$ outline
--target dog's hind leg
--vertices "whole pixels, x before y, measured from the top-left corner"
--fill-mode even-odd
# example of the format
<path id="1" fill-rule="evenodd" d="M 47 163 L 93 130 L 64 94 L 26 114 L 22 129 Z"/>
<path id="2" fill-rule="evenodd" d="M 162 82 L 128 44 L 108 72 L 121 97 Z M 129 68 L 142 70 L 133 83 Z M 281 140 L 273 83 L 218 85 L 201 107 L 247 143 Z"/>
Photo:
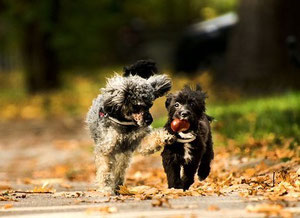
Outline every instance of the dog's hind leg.
<path id="1" fill-rule="evenodd" d="M 200 180 L 204 180 L 209 175 L 211 168 L 210 166 L 211 162 L 213 159 L 214 158 L 213 145 L 211 133 L 210 132 L 208 139 L 208 140 L 206 143 L 206 150 L 202 157 L 198 170 L 198 173 L 197 173 Z"/>

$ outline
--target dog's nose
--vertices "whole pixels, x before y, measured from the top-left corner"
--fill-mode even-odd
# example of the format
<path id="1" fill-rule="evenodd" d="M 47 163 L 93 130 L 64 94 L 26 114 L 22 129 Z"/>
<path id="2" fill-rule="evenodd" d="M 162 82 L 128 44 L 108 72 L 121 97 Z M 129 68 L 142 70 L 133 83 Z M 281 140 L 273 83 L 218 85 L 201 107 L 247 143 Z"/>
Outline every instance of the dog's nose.
<path id="1" fill-rule="evenodd" d="M 186 118 L 191 115 L 190 111 L 185 110 L 180 112 L 180 116 L 183 118 Z"/>
<path id="2" fill-rule="evenodd" d="M 145 121 L 146 125 L 150 125 L 153 121 L 153 119 L 151 115 L 150 114 L 146 114 Z"/>
<path id="3" fill-rule="evenodd" d="M 149 125 L 153 122 L 153 118 L 151 117 L 147 119 L 146 118 L 145 122 L 148 126 Z"/>

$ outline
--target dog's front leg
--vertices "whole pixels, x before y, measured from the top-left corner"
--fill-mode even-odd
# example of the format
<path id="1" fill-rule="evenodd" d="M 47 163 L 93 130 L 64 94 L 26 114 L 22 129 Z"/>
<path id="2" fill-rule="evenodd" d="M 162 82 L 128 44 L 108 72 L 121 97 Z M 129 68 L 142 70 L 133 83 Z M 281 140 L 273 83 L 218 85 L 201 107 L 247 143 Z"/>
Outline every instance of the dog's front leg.
<path id="1" fill-rule="evenodd" d="M 98 191 L 107 194 L 114 194 L 114 185 L 115 187 L 114 180 L 114 176 L 112 170 L 113 162 L 114 162 L 111 156 L 108 155 L 96 154 L 95 160 L 96 168 L 96 182 L 98 187 Z"/>
<path id="2" fill-rule="evenodd" d="M 187 164 L 183 165 L 183 173 L 182 177 L 183 187 L 184 190 L 188 190 L 190 186 L 194 183 L 194 176 L 196 172 L 198 167 L 199 159 L 195 160 L 192 160 L 192 162 Z"/>
<path id="3" fill-rule="evenodd" d="M 113 172 L 115 163 L 114 150 L 116 146 L 117 142 L 117 132 L 111 128 L 106 131 L 99 131 L 99 133 L 101 133 L 100 137 L 98 136 L 95 140 L 96 145 L 95 146 L 94 152 L 95 156 L 96 174 L 96 182 L 98 186 L 98 191 L 108 194 L 114 194 L 115 181 L 114 174 Z"/>
<path id="4" fill-rule="evenodd" d="M 169 133 L 166 129 L 162 128 L 158 128 L 160 129 L 153 130 L 143 138 L 142 139 L 139 146 L 138 147 L 137 152 L 143 155 L 147 155 L 155 153 L 155 152 L 160 150 L 163 147 L 168 144 L 173 144 L 177 137 Z"/>
<path id="5" fill-rule="evenodd" d="M 113 171 L 115 162 L 113 151 L 116 143 L 116 137 L 109 137 L 105 139 L 107 140 L 99 140 L 95 147 L 94 153 L 95 153 L 96 176 L 96 182 L 98 187 L 98 191 L 107 194 L 114 194 L 115 192 L 114 188 L 115 186 L 115 180 Z"/>
<path id="6" fill-rule="evenodd" d="M 122 185 L 124 185 L 124 181 L 126 170 L 128 167 L 130 163 L 132 155 L 132 151 L 128 151 L 126 152 L 119 153 L 115 155 L 115 163 L 113 172 L 114 172 L 115 185 L 114 190 L 117 193 Z"/>
<path id="7" fill-rule="evenodd" d="M 170 149 L 164 149 L 164 151 L 162 153 L 162 157 L 163 167 L 165 172 L 167 176 L 168 186 L 168 188 L 172 188 L 181 189 L 183 188 L 183 185 L 180 174 L 181 168 L 180 164 L 176 156 L 170 152 Z"/>

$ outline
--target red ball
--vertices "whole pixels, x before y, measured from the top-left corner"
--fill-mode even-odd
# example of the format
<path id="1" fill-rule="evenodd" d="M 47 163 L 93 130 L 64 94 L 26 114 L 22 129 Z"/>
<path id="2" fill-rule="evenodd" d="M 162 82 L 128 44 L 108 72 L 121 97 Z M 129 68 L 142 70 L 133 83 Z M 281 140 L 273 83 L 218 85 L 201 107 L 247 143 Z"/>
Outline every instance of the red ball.
<path id="1" fill-rule="evenodd" d="M 190 123 L 186 120 L 174 119 L 171 124 L 171 129 L 175 132 L 180 132 L 188 130 L 190 127 Z"/>

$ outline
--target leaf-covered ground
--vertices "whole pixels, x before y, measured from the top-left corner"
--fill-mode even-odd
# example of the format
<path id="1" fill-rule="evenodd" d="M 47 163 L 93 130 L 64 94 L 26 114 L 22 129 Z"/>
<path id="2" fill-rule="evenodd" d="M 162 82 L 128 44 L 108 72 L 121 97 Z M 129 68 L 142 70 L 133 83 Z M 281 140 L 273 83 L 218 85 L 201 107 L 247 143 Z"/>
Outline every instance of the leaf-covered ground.
<path id="1" fill-rule="evenodd" d="M 300 198 L 300 148 L 293 140 L 287 138 L 274 144 L 274 137 L 258 140 L 250 137 L 246 143 L 241 144 L 229 139 L 226 146 L 215 146 L 215 158 L 212 164 L 212 172 L 206 180 L 201 182 L 197 180 L 188 191 L 168 189 L 165 175 L 163 171 L 159 153 L 149 157 L 135 156 L 132 164 L 128 171 L 125 186 L 121 187 L 119 199 L 152 200 L 153 207 L 165 206 L 169 207 L 168 199 L 179 198 L 183 196 L 226 196 L 236 192 L 247 201 L 264 202 L 260 207 L 249 206 L 245 209 L 251 212 L 258 212 L 292 217 L 293 213 L 285 211 L 284 207 L 292 207 Z M 89 138 L 80 119 L 52 121 L 27 122 L 1 123 L 1 142 L 0 146 L 1 152 L 0 191 L 0 204 L 4 208 L 10 208 L 14 201 L 22 201 L 22 194 L 39 193 L 49 193 L 55 195 L 56 190 L 63 190 L 76 191 L 76 187 L 73 187 L 74 182 L 85 182 L 91 186 L 93 191 L 95 187 L 91 185 L 94 179 L 95 171 L 92 150 L 92 142 Z M 22 185 L 27 185 L 26 190 L 22 189 Z M 213 205 L 211 211 L 215 207 L 218 205 Z"/>

